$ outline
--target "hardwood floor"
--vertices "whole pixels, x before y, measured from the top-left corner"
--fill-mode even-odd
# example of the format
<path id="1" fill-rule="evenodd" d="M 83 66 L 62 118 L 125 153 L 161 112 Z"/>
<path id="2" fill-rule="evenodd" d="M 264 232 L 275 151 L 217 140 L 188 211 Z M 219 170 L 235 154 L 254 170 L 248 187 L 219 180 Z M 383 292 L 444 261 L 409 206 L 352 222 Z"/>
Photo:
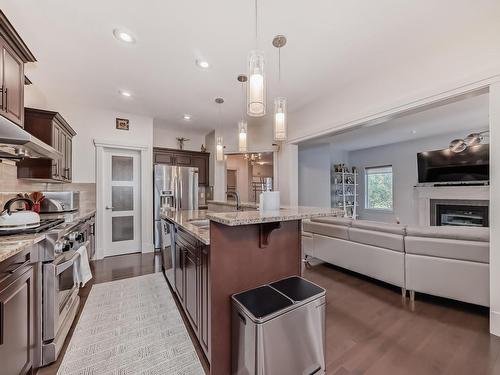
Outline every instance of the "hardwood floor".
<path id="1" fill-rule="evenodd" d="M 327 289 L 327 339 L 326 366 L 328 375 L 346 375 L 351 374 L 380 375 L 397 374 L 426 375 L 441 374 L 448 375 L 461 375 L 500 374 L 500 338 L 489 335 L 489 316 L 488 309 L 418 294 L 413 311 L 411 311 L 408 298 L 403 305 L 400 289 L 392 287 L 329 265 L 318 265 L 306 271 L 304 276 L 310 280 Z"/>
<path id="2" fill-rule="evenodd" d="M 327 311 L 326 322 L 327 346 L 326 359 L 328 375 L 390 375 L 394 374 L 423 375 L 443 374 L 448 375 L 465 375 L 500 374 L 500 338 L 488 334 L 489 317 L 487 309 L 432 297 L 418 295 L 413 312 L 407 298 L 403 304 L 399 289 L 329 265 L 318 265 L 306 271 L 304 277 L 327 289 Z M 80 293 L 82 300 L 79 315 L 93 284 L 142 275 L 160 271 L 160 258 L 151 254 L 133 254 L 103 259 L 92 264 L 95 277 Z M 38 371 L 39 375 L 51 375 L 56 374 L 62 358 L 62 354 L 57 362 Z M 195 340 L 192 341 L 208 374 L 207 362 Z M 75 322 L 70 332 L 70 337 L 74 329 Z M 65 344 L 64 351 L 69 340 Z"/>

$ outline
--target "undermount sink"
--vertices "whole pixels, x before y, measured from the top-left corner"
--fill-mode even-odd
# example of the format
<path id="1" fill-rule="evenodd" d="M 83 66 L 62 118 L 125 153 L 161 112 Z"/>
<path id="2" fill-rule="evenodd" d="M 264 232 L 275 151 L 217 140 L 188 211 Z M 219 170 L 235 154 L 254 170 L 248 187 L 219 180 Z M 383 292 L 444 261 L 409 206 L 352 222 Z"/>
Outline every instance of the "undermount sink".
<path id="1" fill-rule="evenodd" d="M 195 219 L 193 220 L 188 220 L 189 224 L 191 224 L 200 228 L 208 228 L 209 226 L 209 221 L 208 219 L 198 220 L 200 219 Z"/>

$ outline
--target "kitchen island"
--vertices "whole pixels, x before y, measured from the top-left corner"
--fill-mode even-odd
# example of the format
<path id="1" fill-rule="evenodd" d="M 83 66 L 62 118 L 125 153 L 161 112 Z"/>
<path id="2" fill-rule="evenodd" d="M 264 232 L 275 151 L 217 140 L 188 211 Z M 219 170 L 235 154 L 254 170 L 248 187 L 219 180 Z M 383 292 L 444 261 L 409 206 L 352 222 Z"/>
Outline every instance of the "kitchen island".
<path id="1" fill-rule="evenodd" d="M 342 216 L 343 212 L 336 209 L 328 209 L 304 207 L 290 207 L 271 212 L 249 211 L 225 212 L 201 211 L 164 211 L 161 216 L 175 227 L 175 244 L 181 248 L 174 251 L 177 256 L 173 261 L 176 285 L 172 285 L 185 311 L 209 362 L 211 375 L 225 375 L 231 373 L 231 295 L 284 278 L 301 275 L 302 263 L 301 238 L 301 219 L 322 216 Z"/>

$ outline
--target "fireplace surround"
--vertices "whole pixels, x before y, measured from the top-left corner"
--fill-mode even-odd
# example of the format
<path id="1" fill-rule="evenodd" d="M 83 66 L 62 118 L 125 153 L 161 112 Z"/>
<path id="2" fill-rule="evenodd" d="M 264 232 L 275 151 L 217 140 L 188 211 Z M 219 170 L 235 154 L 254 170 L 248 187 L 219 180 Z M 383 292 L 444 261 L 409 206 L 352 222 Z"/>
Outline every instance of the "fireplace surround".
<path id="1" fill-rule="evenodd" d="M 425 226 L 437 225 L 436 214 L 437 216 L 437 205 L 450 206 L 468 206 L 466 207 L 447 207 L 457 212 L 441 212 L 450 215 L 447 219 L 454 219 L 456 224 L 461 214 L 464 216 L 475 216 L 476 211 L 483 211 L 481 214 L 487 219 L 489 214 L 484 212 L 484 207 L 489 208 L 489 186 L 442 186 L 438 187 L 430 186 L 415 186 L 416 209 L 418 214 L 418 225 Z M 475 206 L 482 208 L 471 210 Z M 446 208 L 441 206 L 441 211 Z M 471 208 L 468 212 L 465 208 Z M 467 211 L 461 213 L 460 210 Z M 484 218 L 482 223 L 484 224 Z"/>

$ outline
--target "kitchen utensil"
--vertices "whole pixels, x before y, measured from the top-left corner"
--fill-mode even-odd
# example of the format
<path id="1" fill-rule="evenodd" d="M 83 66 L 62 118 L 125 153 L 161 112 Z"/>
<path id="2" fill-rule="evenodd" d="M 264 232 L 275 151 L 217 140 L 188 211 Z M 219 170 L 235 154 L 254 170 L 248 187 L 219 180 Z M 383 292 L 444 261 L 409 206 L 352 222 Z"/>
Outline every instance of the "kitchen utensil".
<path id="1" fill-rule="evenodd" d="M 3 211 L 0 214 L 0 230 L 26 229 L 38 227 L 40 224 L 40 217 L 37 213 L 30 210 L 16 211 L 12 211 L 11 207 L 14 203 L 19 201 L 23 201 L 27 203 L 29 208 L 32 209 L 34 204 L 31 199 L 25 198 L 16 197 L 16 198 L 11 199 L 5 203 Z"/>

